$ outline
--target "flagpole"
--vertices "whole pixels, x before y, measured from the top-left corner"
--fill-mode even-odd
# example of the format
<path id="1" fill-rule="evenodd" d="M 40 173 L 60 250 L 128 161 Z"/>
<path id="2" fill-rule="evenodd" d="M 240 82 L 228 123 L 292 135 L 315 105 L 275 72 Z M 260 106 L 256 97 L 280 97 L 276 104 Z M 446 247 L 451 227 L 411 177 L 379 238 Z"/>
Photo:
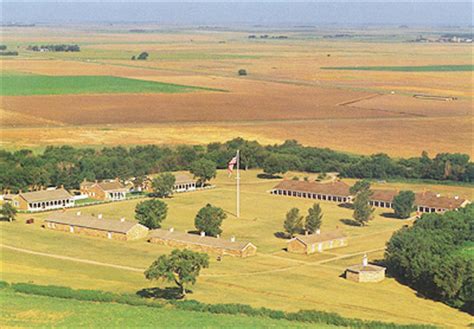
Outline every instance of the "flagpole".
<path id="1" fill-rule="evenodd" d="M 240 170 L 239 172 L 240 166 L 240 152 L 241 151 L 237 150 L 237 156 L 236 154 L 237 160 L 237 168 L 236 185 L 237 183 L 236 190 L 236 194 L 237 192 L 236 199 L 236 214 L 238 219 L 240 216 Z"/>

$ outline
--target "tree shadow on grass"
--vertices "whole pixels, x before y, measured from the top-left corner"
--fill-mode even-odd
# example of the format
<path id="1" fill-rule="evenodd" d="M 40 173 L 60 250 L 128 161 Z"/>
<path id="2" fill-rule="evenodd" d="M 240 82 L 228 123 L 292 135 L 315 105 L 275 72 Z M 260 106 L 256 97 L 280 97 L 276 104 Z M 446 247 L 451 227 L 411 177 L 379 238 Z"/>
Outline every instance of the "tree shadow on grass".
<path id="1" fill-rule="evenodd" d="M 257 175 L 258 178 L 263 179 L 281 179 L 282 177 L 278 175 L 273 175 L 262 173 L 261 173 Z"/>
<path id="2" fill-rule="evenodd" d="M 163 289 L 156 287 L 154 288 L 145 288 L 136 292 L 137 295 L 143 298 L 158 299 L 173 300 L 182 299 L 183 297 L 179 288 L 175 287 L 167 287 Z M 185 290 L 188 292 L 192 292 L 193 291 Z"/>
<path id="3" fill-rule="evenodd" d="M 401 219 L 394 214 L 396 213 L 390 212 L 385 212 L 380 215 L 381 216 L 386 218 L 397 219 Z"/>
<path id="4" fill-rule="evenodd" d="M 288 240 L 289 238 L 288 234 L 284 232 L 275 232 L 274 235 L 275 237 L 280 239 L 284 239 Z"/>
<path id="5" fill-rule="evenodd" d="M 356 221 L 352 219 L 340 219 L 340 222 L 344 223 L 346 225 L 352 226 L 361 227 L 360 223 L 359 223 Z"/>
<path id="6" fill-rule="evenodd" d="M 354 209 L 353 204 L 346 202 L 347 203 L 342 203 L 338 204 L 338 207 L 349 209 L 353 209 L 353 207 Z"/>

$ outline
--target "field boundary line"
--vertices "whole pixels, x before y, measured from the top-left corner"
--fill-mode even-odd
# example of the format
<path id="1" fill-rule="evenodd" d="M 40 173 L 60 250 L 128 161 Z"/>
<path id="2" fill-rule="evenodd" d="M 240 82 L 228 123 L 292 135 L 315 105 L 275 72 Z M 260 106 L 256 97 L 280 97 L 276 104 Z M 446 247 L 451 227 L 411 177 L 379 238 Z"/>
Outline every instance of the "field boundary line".
<path id="1" fill-rule="evenodd" d="M 127 266 L 107 263 L 90 260 L 79 258 L 48 253 L 41 252 L 20 248 L 7 245 L 3 244 L 0 244 L 0 247 L 3 248 L 19 252 L 35 255 L 53 258 L 63 260 L 65 260 L 94 265 L 109 267 L 126 270 L 144 273 L 145 269 L 138 268 Z"/>

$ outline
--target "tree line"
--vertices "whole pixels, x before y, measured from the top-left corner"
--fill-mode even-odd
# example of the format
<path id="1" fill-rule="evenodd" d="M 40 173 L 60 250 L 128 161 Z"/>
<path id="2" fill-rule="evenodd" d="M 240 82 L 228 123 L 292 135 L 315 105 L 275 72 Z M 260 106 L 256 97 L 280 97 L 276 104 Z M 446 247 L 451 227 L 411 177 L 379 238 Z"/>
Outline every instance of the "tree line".
<path id="1" fill-rule="evenodd" d="M 290 170 L 310 172 L 339 172 L 342 177 L 374 179 L 402 178 L 413 179 L 429 179 L 441 181 L 474 182 L 474 164 L 466 154 L 441 153 L 431 159 L 425 151 L 420 157 L 395 159 L 381 153 L 368 156 L 347 154 L 329 149 L 303 146 L 292 139 L 281 144 L 264 146 L 255 141 L 248 141 L 241 138 L 237 138 L 224 143 L 211 143 L 207 145 L 191 145 L 167 146 L 149 145 L 126 148 L 121 146 L 98 149 L 86 148 L 74 148 L 70 146 L 48 147 L 40 155 L 25 149 L 13 152 L 0 150 L 0 189 L 15 192 L 19 190 L 37 189 L 44 186 L 63 185 L 67 188 L 78 188 L 81 181 L 86 180 L 137 177 L 167 171 L 190 170 L 199 159 L 214 163 L 216 168 L 224 169 L 239 148 L 242 169 L 261 168 L 269 176 L 282 174 Z"/>
<path id="2" fill-rule="evenodd" d="M 29 45 L 26 50 L 35 51 L 42 51 L 63 52 L 79 52 L 80 50 L 80 46 L 76 44 L 52 44 L 48 45 L 39 45 L 41 46 L 35 45 Z"/>
<path id="3" fill-rule="evenodd" d="M 413 226 L 404 228 L 394 234 L 387 244 L 385 260 L 389 273 L 412 287 L 425 296 L 442 301 L 450 305 L 474 314 L 474 263 L 472 255 L 472 251 L 474 244 L 474 205 L 468 205 L 467 207 L 441 214 L 433 213 L 424 215 L 415 222 Z"/>

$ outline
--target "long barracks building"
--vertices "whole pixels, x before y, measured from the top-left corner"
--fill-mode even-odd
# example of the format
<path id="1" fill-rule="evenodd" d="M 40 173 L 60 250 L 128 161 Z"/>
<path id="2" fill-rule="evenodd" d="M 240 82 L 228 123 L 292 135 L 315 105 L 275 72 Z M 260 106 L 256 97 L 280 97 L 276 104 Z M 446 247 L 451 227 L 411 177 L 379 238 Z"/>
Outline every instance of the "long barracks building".
<path id="1" fill-rule="evenodd" d="M 353 197 L 350 192 L 350 186 L 340 181 L 326 183 L 322 183 L 311 181 L 284 180 L 271 189 L 270 194 L 306 198 L 310 199 L 328 201 L 343 203 L 352 202 Z M 471 202 L 456 196 L 452 197 L 443 196 L 442 195 L 427 191 L 415 193 L 415 200 L 416 210 L 423 213 L 438 212 L 443 212 L 460 208 L 465 206 Z M 372 190 L 373 193 L 371 197 L 370 204 L 375 207 L 388 208 L 393 208 L 393 199 L 399 192 L 395 190 Z"/>

